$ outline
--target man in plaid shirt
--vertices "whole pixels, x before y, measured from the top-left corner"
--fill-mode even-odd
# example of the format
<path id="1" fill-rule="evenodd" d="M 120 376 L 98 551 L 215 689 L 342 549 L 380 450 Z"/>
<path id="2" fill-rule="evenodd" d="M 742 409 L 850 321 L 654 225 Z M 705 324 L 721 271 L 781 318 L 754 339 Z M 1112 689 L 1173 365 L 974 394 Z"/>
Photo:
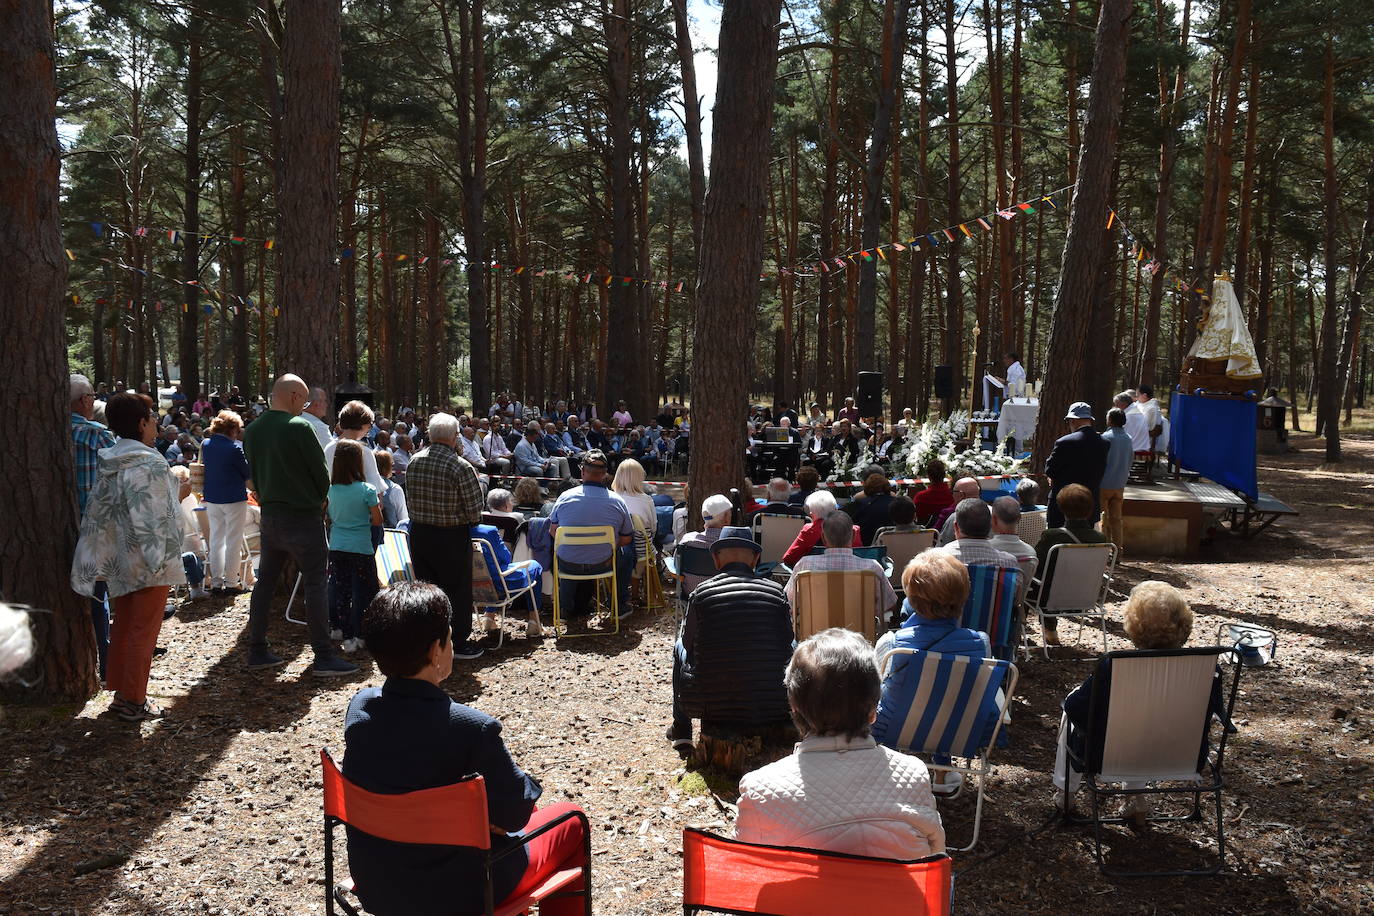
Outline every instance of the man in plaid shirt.
<path id="1" fill-rule="evenodd" d="M 788 600 L 796 613 L 796 575 L 803 571 L 868 571 L 874 573 L 879 583 L 875 590 L 876 605 L 874 609 L 875 615 L 882 617 L 898 604 L 898 599 L 881 564 L 875 560 L 855 555 L 852 548 L 855 536 L 852 518 L 844 512 L 835 508 L 822 519 L 822 541 L 827 549 L 820 555 L 809 554 L 799 559 L 793 568 L 794 574 L 785 589 Z"/>
<path id="2" fill-rule="evenodd" d="M 79 508 L 79 518 L 84 515 L 89 494 L 97 478 L 99 459 L 98 450 L 115 445 L 116 438 L 108 428 L 92 419 L 96 397 L 92 385 L 84 375 L 72 374 L 70 380 L 71 417 L 70 425 L 74 446 L 75 481 Z M 101 582 L 96 584 L 97 595 L 90 599 L 90 608 L 97 645 L 100 678 L 105 678 L 110 622 L 104 596 L 105 584 Z"/>
<path id="3" fill-rule="evenodd" d="M 993 546 L 989 538 L 992 525 L 992 515 L 988 504 L 978 497 L 970 497 L 959 502 L 953 515 L 956 539 L 938 549 L 951 554 L 962 561 L 966 566 L 983 565 L 1011 568 L 1019 568 L 1018 560 L 1014 555 Z"/>
<path id="4" fill-rule="evenodd" d="M 481 657 L 484 649 L 472 638 L 473 590 L 471 559 L 471 526 L 480 523 L 484 500 L 475 468 L 457 453 L 458 423 L 455 417 L 445 412 L 431 416 L 428 427 L 429 447 L 415 454 L 409 464 L 406 477 L 406 497 L 411 521 L 410 538 L 412 559 L 416 578 L 438 585 L 451 601 L 454 657 L 466 660 Z"/>

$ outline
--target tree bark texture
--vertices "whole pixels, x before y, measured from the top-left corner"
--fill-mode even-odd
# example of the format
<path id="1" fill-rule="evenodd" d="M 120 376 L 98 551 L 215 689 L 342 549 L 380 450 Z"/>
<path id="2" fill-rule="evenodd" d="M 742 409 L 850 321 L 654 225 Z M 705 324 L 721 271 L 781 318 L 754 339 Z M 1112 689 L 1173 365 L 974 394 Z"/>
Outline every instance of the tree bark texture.
<path id="1" fill-rule="evenodd" d="M 72 446 L 69 431 L 69 387 L 64 311 L 67 260 L 63 251 L 59 211 L 59 150 L 55 119 L 56 88 L 50 0 L 0 0 L 0 109 L 0 285 L 0 327 L 23 330 L 23 346 L 12 343 L 0 349 L 0 403 L 10 417 L 24 417 L 26 426 L 44 431 L 46 447 L 35 448 L 25 437 L 11 437 L 3 448 L 7 477 L 21 485 L 8 487 L 4 514 L 13 521 L 0 532 L 0 600 L 49 610 L 34 616 L 38 657 L 23 674 L 30 680 L 41 675 L 41 692 L 47 696 L 83 701 L 97 690 L 95 647 L 87 601 L 72 592 L 68 585 L 77 529 Z"/>
<path id="2" fill-rule="evenodd" d="M 713 114 L 713 166 L 705 206 L 704 233 L 696 301 L 696 319 L 692 374 L 693 400 L 693 451 L 690 466 L 690 515 L 699 524 L 699 506 L 704 497 L 740 486 L 744 477 L 744 428 L 741 419 L 747 413 L 754 345 L 753 326 L 759 300 L 775 79 L 778 56 L 780 0 L 725 0 L 720 30 L 718 91 Z"/>
<path id="3" fill-rule="evenodd" d="M 894 113 L 903 57 L 910 0 L 887 0 L 884 11 L 881 56 L 876 101 L 864 176 L 861 247 L 866 251 L 877 246 L 882 220 L 884 172 L 894 132 Z M 857 370 L 876 370 L 876 340 L 877 256 L 861 261 L 855 335 Z"/>
<path id="4" fill-rule="evenodd" d="M 1063 417 L 1069 404 L 1101 381 L 1084 377 L 1089 350 L 1096 338 L 1093 316 L 1104 257 L 1103 232 L 1106 224 L 1121 109 L 1132 0 L 1104 0 L 1096 30 L 1095 49 L 1083 139 L 1055 305 L 1040 411 L 1041 421 L 1037 426 L 1032 466 L 1040 467 L 1063 428 L 1056 418 Z"/>
<path id="5" fill-rule="evenodd" d="M 281 131 L 282 182 L 278 204 L 283 245 L 276 350 L 277 373 L 292 372 L 330 392 L 338 382 L 335 355 L 338 321 L 339 276 L 337 239 L 341 0 L 285 0 L 286 24 L 283 42 L 284 106 Z"/>
<path id="6" fill-rule="evenodd" d="M 186 95 L 187 99 L 184 173 L 182 281 L 199 280 L 199 239 L 201 99 L 201 38 L 203 21 L 195 3 L 188 6 Z M 192 402 L 202 390 L 199 369 L 199 349 L 198 320 L 200 313 L 198 284 L 184 284 L 181 288 L 182 299 L 171 306 L 176 309 L 178 333 L 178 360 L 182 390 Z"/>
<path id="7" fill-rule="evenodd" d="M 702 238 L 703 208 L 706 186 L 705 167 L 701 131 L 701 100 L 698 93 L 694 62 L 694 52 L 687 14 L 687 0 L 672 0 L 677 54 L 679 58 L 684 106 L 684 129 L 687 145 L 690 200 L 693 236 L 693 251 L 699 257 Z"/>

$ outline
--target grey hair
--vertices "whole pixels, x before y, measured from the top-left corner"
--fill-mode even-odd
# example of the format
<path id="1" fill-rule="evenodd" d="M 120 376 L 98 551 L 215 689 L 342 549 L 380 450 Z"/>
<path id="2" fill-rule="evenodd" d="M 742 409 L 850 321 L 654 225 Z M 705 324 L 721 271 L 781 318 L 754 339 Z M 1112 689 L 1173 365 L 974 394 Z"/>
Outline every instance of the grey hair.
<path id="1" fill-rule="evenodd" d="M 768 482 L 767 494 L 770 500 L 779 501 L 783 501 L 787 499 L 791 491 L 791 485 L 785 478 L 775 477 Z"/>
<path id="2" fill-rule="evenodd" d="M 809 515 L 816 517 L 822 517 L 836 508 L 836 499 L 830 491 L 817 489 L 807 496 L 804 506 Z"/>
<path id="3" fill-rule="evenodd" d="M 873 648 L 861 634 L 846 629 L 829 628 L 813 635 L 797 647 L 785 671 L 784 680 L 794 721 L 803 738 L 813 735 L 844 735 L 852 739 L 868 736 L 881 693 L 881 683 L 874 659 Z"/>
<path id="4" fill-rule="evenodd" d="M 1123 391 L 1114 396 L 1113 402 L 1117 405 L 1129 405 L 1133 399 L 1129 392 Z"/>
<path id="5" fill-rule="evenodd" d="M 955 522 L 962 536 L 968 538 L 980 539 L 988 537 L 991 527 L 991 512 L 986 503 L 980 498 L 972 497 L 959 501 L 955 511 Z"/>
<path id="6" fill-rule="evenodd" d="M 513 494 L 509 490 L 502 488 L 494 488 L 487 493 L 487 505 L 489 509 L 501 511 L 508 511 L 513 504 Z"/>
<path id="7" fill-rule="evenodd" d="M 825 547 L 850 547 L 853 542 L 853 519 L 843 511 L 836 509 L 824 516 L 822 520 L 822 537 Z"/>
<path id="8" fill-rule="evenodd" d="M 1032 505 L 1037 503 L 1040 495 L 1040 485 L 1034 480 L 1027 477 L 1020 480 L 1016 487 L 1016 496 L 1019 502 L 1023 505 Z"/>
<path id="9" fill-rule="evenodd" d="M 527 435 L 531 432 L 542 434 L 543 430 L 541 424 L 536 420 L 531 420 L 526 425 L 525 429 Z"/>
<path id="10" fill-rule="evenodd" d="M 94 388 L 88 378 L 82 374 L 74 373 L 70 375 L 70 401 L 76 401 L 77 399 L 94 392 Z"/>
<path id="11" fill-rule="evenodd" d="M 428 434 L 431 441 L 446 442 L 454 441 L 458 434 L 458 421 L 454 415 L 442 412 L 432 416 L 429 421 L 428 428 Z"/>
<path id="12" fill-rule="evenodd" d="M 1004 525 L 1013 526 L 1019 522 L 1022 514 L 1019 502 L 1015 497 L 1003 496 L 995 500 L 992 505 L 992 511 L 997 521 Z"/>

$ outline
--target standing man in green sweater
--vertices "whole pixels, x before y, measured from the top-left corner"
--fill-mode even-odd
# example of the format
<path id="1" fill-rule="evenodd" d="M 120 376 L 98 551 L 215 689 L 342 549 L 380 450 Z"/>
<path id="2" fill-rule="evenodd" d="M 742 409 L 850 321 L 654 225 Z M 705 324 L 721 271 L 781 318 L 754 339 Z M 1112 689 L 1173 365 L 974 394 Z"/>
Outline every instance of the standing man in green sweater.
<path id="1" fill-rule="evenodd" d="M 248 670 L 272 669 L 285 663 L 268 648 L 267 632 L 275 586 L 288 556 L 295 561 L 301 572 L 309 633 L 314 653 L 312 672 L 316 677 L 336 677 L 357 673 L 359 667 L 335 655 L 329 638 L 326 581 L 328 550 L 323 516 L 330 483 L 322 450 L 311 425 L 301 415 L 309 400 L 308 386 L 297 375 L 285 374 L 275 382 L 269 410 L 245 428 L 244 445 L 261 509 L 261 532 L 258 576 L 250 602 Z"/>

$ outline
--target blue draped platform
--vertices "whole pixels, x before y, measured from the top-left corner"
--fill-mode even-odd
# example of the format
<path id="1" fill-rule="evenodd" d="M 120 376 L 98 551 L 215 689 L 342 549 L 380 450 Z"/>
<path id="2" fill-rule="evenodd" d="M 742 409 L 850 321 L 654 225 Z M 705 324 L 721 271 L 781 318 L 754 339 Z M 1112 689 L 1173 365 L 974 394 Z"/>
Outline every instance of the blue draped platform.
<path id="1" fill-rule="evenodd" d="M 1204 397 L 1173 392 L 1170 405 L 1170 431 L 1169 454 L 1177 465 L 1246 495 L 1252 500 L 1258 499 L 1256 462 L 1257 440 L 1257 403 L 1253 399 Z"/>

